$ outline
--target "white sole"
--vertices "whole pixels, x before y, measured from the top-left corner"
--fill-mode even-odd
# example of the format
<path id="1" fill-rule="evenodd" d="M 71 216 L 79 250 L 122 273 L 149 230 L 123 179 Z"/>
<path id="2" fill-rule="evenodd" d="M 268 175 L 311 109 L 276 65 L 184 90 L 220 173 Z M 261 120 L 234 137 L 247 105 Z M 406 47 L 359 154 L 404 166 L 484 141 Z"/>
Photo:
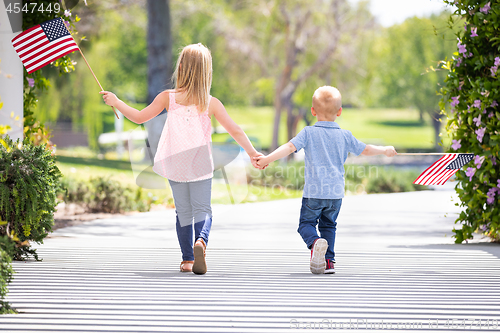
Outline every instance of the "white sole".
<path id="1" fill-rule="evenodd" d="M 320 238 L 314 243 L 313 250 L 313 254 L 311 258 L 310 265 L 310 269 L 313 274 L 323 274 L 326 267 L 326 263 L 325 256 L 328 246 L 328 242 L 324 239 Z"/>

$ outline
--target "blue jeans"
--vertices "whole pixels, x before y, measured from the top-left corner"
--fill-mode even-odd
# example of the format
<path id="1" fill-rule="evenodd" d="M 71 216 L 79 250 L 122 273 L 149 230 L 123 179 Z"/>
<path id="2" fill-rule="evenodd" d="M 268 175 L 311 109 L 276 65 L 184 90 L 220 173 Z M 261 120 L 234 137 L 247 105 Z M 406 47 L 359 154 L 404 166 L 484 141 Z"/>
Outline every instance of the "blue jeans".
<path id="1" fill-rule="evenodd" d="M 328 241 L 328 248 L 324 258 L 335 261 L 335 255 L 334 248 L 337 222 L 336 221 L 342 203 L 342 199 L 325 199 L 303 198 L 302 201 L 298 231 L 309 249 L 311 248 L 315 240 L 321 237 Z M 318 225 L 320 236 L 319 236 L 316 228 Z"/>
<path id="2" fill-rule="evenodd" d="M 212 178 L 193 182 L 177 182 L 169 180 L 173 195 L 176 208 L 176 228 L 178 240 L 181 249 L 183 261 L 190 261 L 194 260 L 193 247 L 195 241 L 201 237 L 207 245 L 212 222 L 211 201 L 211 192 Z"/>

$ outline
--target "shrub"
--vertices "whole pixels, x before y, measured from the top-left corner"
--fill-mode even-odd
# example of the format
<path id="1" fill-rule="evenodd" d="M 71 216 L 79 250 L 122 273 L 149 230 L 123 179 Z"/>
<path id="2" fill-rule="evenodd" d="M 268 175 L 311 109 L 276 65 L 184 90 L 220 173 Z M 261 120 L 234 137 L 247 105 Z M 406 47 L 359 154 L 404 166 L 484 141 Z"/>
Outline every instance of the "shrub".
<path id="1" fill-rule="evenodd" d="M 29 242 L 43 243 L 44 239 L 52 229 L 53 221 L 53 214 L 56 204 L 56 193 L 58 189 L 58 182 L 61 174 L 55 163 L 55 159 L 45 145 L 34 146 L 27 140 L 13 142 L 8 135 L 0 139 L 0 220 L 8 222 L 0 227 L 0 236 L 6 235 L 16 242 L 16 250 L 13 256 L 14 260 L 22 260 L 31 254 L 38 261 L 38 257 L 35 250 L 31 248 Z"/>
<path id="2" fill-rule="evenodd" d="M 384 193 L 403 192 L 421 190 L 427 189 L 427 186 L 413 185 L 413 180 L 417 178 L 420 172 L 409 170 L 400 170 L 393 168 L 387 170 L 383 167 L 362 165 L 345 165 L 345 190 L 349 193 Z M 297 190 L 303 190 L 304 184 L 304 162 L 293 162 L 288 164 L 273 163 L 263 170 L 251 169 L 248 180 L 249 184 L 256 186 L 261 186 L 272 187 L 276 186 L 285 187 Z"/>
<path id="3" fill-rule="evenodd" d="M 15 312 L 5 300 L 8 290 L 7 286 L 12 280 L 12 276 L 14 272 L 11 265 L 11 258 L 7 252 L 0 247 L 0 314 L 11 313 Z M 8 239 L 7 242 L 11 242 Z"/>
<path id="4" fill-rule="evenodd" d="M 150 211 L 152 203 L 155 203 L 154 197 L 147 197 L 142 188 L 132 189 L 121 185 L 121 183 L 108 177 L 96 177 L 86 181 L 80 181 L 69 178 L 62 178 L 61 185 L 62 190 L 60 198 L 67 203 L 78 203 L 83 204 L 86 210 L 90 212 L 119 213 L 126 211 Z"/>
<path id="5" fill-rule="evenodd" d="M 450 17 L 450 27 L 457 21 L 465 25 L 465 29 L 458 29 L 458 51 L 454 55 L 453 59 L 442 62 L 442 67 L 449 72 L 441 92 L 443 96 L 440 106 L 443 112 L 448 114 L 447 131 L 453 143 L 448 152 L 471 153 L 475 154 L 474 161 L 457 173 L 456 191 L 460 200 L 459 206 L 464 207 L 455 223 L 461 224 L 461 229 L 454 228 L 456 243 L 472 238 L 472 232 L 483 233 L 500 242 L 500 162 L 499 158 L 500 148 L 500 73 L 497 69 L 500 65 L 500 25 L 500 5 L 499 1 L 477 0 L 444 0 L 448 4 L 456 6 L 455 16 Z M 445 112 L 449 101 L 449 112 Z"/>

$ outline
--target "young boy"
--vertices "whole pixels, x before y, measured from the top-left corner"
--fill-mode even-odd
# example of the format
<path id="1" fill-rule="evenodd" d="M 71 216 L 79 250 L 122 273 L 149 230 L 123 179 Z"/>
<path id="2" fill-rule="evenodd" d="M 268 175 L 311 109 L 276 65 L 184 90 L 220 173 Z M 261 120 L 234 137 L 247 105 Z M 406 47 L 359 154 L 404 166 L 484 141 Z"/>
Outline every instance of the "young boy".
<path id="1" fill-rule="evenodd" d="M 344 177 L 344 164 L 349 153 L 356 155 L 360 154 L 369 156 L 383 154 L 389 157 L 395 156 L 396 152 L 393 146 L 383 146 L 366 145 L 355 138 L 350 131 L 341 129 L 335 121 L 342 113 L 341 100 L 341 94 L 336 88 L 329 86 L 324 86 L 317 89 L 313 95 L 311 112 L 317 119 L 315 125 L 306 127 L 295 137 L 267 156 L 254 157 L 259 166 L 263 167 L 272 162 L 287 156 L 304 148 L 305 154 L 305 182 L 298 231 L 311 252 L 310 269 L 313 274 L 334 273 L 335 254 L 334 249 L 337 222 L 336 221 L 344 195 L 345 182 Z M 319 237 L 316 228 L 317 224 L 321 238 Z"/>

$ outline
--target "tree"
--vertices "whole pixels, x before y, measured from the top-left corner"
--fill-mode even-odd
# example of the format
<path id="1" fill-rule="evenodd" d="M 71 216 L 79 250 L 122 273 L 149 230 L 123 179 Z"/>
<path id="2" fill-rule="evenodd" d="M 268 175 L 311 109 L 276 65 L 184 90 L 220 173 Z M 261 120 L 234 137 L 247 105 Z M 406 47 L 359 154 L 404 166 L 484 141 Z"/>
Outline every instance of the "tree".
<path id="1" fill-rule="evenodd" d="M 219 35 L 223 36 L 228 50 L 239 52 L 243 57 L 246 64 L 246 76 L 252 76 L 263 91 L 273 89 L 273 103 L 275 111 L 272 146 L 277 147 L 282 112 L 286 110 L 287 120 L 287 138 L 291 139 L 296 133 L 297 124 L 304 116 L 310 105 L 310 95 L 307 100 L 307 106 L 297 102 L 297 93 L 307 90 L 306 83 L 317 82 L 324 84 L 327 79 L 324 74 L 333 68 L 332 61 L 340 62 L 348 58 L 352 59 L 357 37 L 374 24 L 366 3 L 362 2 L 355 8 L 346 0 L 328 0 L 317 2 L 312 7 L 310 1 L 302 0 L 285 1 L 281 0 L 255 0 L 246 2 L 239 1 L 231 3 L 216 1 L 202 9 L 213 17 L 214 28 Z"/>
<path id="2" fill-rule="evenodd" d="M 275 115 L 273 131 L 272 149 L 278 147 L 279 126 L 283 108 L 287 115 L 287 128 L 288 140 L 295 136 L 298 121 L 303 118 L 308 109 L 295 105 L 293 98 L 299 86 L 321 70 L 326 70 L 330 61 L 341 54 L 338 50 L 341 46 L 341 39 L 347 36 L 351 39 L 356 38 L 357 34 L 369 26 L 372 21 L 355 20 L 350 6 L 346 1 L 340 0 L 324 1 L 323 4 L 312 7 L 306 2 L 295 2 L 291 7 L 288 2 L 279 2 L 280 27 L 283 40 L 283 52 L 276 55 L 284 60 L 277 76 L 274 100 Z"/>
<path id="3" fill-rule="evenodd" d="M 160 91 L 174 87 L 171 81 L 172 71 L 172 41 L 171 36 L 169 0 L 147 0 L 148 24 L 148 31 L 147 35 L 148 45 L 148 95 L 147 102 L 151 103 Z M 152 151 L 153 157 L 156 152 L 160 136 L 164 126 L 165 117 L 156 117 L 146 123 L 146 127 L 148 131 L 148 140 Z"/>
<path id="4" fill-rule="evenodd" d="M 444 29 L 449 13 L 445 13 L 429 18 L 419 18 L 415 17 L 408 19 L 401 24 L 384 29 L 381 35 L 374 39 L 371 46 L 371 54 L 374 61 L 369 69 L 370 73 L 366 90 L 368 94 L 367 99 L 373 99 L 369 106 L 402 107 L 413 107 L 419 110 L 423 122 L 423 114 L 429 114 L 433 124 L 435 136 L 434 141 L 436 150 L 440 150 L 441 114 L 439 108 L 439 97 L 437 93 L 440 84 L 444 83 L 445 73 L 431 70 L 438 65 L 439 60 L 452 55 L 454 47 L 453 32 L 448 29 Z"/>

